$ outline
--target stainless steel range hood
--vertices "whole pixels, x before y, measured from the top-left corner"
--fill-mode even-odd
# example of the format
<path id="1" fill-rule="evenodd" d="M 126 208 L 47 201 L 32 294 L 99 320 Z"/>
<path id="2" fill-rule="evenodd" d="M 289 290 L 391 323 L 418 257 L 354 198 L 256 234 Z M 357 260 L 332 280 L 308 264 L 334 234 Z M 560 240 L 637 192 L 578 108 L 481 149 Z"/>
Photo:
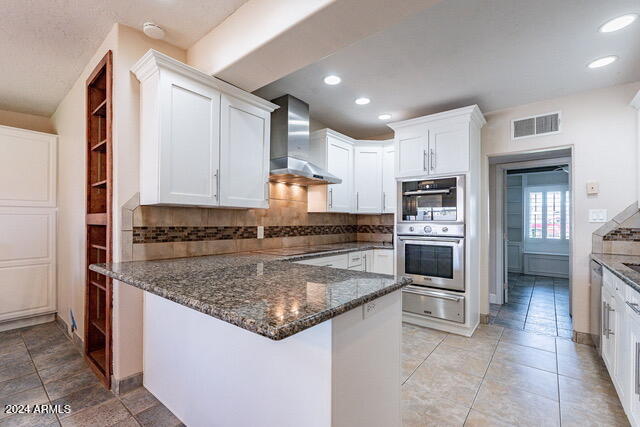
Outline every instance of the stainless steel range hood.
<path id="1" fill-rule="evenodd" d="M 343 181 L 309 161 L 310 151 L 309 122 L 309 106 L 304 102 L 290 95 L 285 95 L 271 101 L 281 107 L 272 112 L 271 119 L 270 181 L 303 185 L 338 184 Z"/>

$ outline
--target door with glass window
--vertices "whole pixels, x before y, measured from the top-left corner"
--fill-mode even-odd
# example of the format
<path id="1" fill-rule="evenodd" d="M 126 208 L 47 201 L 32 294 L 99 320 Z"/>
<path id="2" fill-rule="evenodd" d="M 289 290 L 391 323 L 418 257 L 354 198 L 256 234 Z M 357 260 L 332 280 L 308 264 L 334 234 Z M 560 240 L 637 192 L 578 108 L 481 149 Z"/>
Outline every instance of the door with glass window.
<path id="1" fill-rule="evenodd" d="M 564 254 L 569 254 L 570 222 L 570 193 L 567 185 L 553 186 L 527 187 L 525 193 L 526 213 L 524 234 L 524 246 L 525 252 L 533 253 Z"/>

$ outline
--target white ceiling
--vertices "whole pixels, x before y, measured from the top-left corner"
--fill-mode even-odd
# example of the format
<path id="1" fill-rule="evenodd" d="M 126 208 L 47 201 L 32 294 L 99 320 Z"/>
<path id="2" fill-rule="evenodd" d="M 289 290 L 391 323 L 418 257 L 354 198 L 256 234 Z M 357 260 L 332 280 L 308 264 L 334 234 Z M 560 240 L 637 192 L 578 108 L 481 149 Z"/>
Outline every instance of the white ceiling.
<path id="1" fill-rule="evenodd" d="M 598 27 L 608 19 L 630 12 L 640 12 L 639 0 L 535 0 L 446 0 L 398 24 L 358 42 L 260 89 L 255 93 L 268 99 L 289 93 L 309 103 L 312 117 L 332 128 L 356 138 L 364 138 L 389 133 L 389 128 L 376 117 L 381 113 L 391 113 L 395 121 L 476 103 L 486 112 L 585 90 L 640 80 L 640 20 L 620 31 L 607 34 L 598 33 Z M 593 70 L 586 68 L 586 63 L 611 53 L 621 58 L 610 66 Z M 333 73 L 340 75 L 343 81 L 339 86 L 327 86 L 322 81 L 324 76 Z M 371 97 L 371 103 L 365 106 L 356 106 L 353 101 L 358 96 Z"/>
<path id="2" fill-rule="evenodd" d="M 187 48 L 231 14 L 248 0 L 0 0 L 0 109 L 50 116 L 114 24 L 118 22 L 139 29 L 145 21 L 152 21 L 164 28 L 167 34 L 166 41 L 180 47 Z"/>

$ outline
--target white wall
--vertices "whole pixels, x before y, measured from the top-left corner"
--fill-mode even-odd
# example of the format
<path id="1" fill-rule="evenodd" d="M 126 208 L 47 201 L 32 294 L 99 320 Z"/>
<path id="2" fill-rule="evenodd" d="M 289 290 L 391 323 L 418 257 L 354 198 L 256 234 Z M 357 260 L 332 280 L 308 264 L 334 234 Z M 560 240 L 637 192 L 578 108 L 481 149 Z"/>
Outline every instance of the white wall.
<path id="1" fill-rule="evenodd" d="M 186 51 L 163 42 L 150 39 L 132 28 L 115 24 L 100 47 L 56 110 L 51 119 L 59 136 L 59 173 L 58 180 L 59 196 L 58 203 L 60 207 L 58 231 L 58 314 L 70 325 L 69 310 L 73 310 L 78 326 L 77 335 L 83 339 L 85 260 L 85 184 L 86 180 L 85 109 L 85 81 L 95 66 L 110 48 L 113 53 L 113 112 L 113 177 L 113 252 L 114 262 L 120 259 L 121 214 L 120 207 L 138 192 L 139 180 L 139 83 L 129 71 L 131 67 L 147 50 L 153 48 L 184 62 L 186 58 Z M 142 292 L 127 285 L 114 281 L 113 322 L 113 347 L 114 375 L 117 380 L 142 371 Z"/>
<path id="2" fill-rule="evenodd" d="M 589 332 L 589 257 L 591 250 L 591 234 L 599 225 L 587 221 L 588 208 L 607 208 L 611 218 L 637 199 L 636 171 L 637 167 L 636 112 L 629 104 L 634 95 L 640 88 L 640 82 L 628 84 L 589 91 L 485 114 L 487 123 L 482 130 L 482 147 L 483 163 L 482 180 L 483 214 L 482 251 L 481 312 L 488 313 L 489 268 L 493 265 L 495 252 L 489 253 L 489 183 L 489 169 L 488 157 L 502 154 L 524 152 L 563 147 L 573 147 L 573 172 L 572 179 L 573 199 L 572 272 L 574 329 L 581 332 Z M 515 118 L 562 110 L 562 133 L 513 141 L 510 138 L 510 121 Z M 586 196 L 586 184 L 589 180 L 600 182 L 600 194 L 596 196 Z"/>

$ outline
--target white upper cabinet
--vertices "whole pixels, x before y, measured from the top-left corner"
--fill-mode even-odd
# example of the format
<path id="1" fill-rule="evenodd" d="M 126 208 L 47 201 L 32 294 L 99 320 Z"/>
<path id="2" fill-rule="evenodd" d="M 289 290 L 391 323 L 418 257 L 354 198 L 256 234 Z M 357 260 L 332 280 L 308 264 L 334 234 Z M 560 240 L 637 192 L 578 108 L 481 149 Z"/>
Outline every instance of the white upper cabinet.
<path id="1" fill-rule="evenodd" d="M 141 142 L 141 164 L 142 182 L 147 182 L 151 173 L 159 172 L 158 195 L 141 192 L 141 203 L 152 202 L 157 196 L 157 202 L 175 204 L 218 205 L 217 180 L 219 165 L 220 92 L 210 87 L 191 80 L 178 74 L 167 71 L 160 76 L 158 97 L 160 110 L 160 130 L 158 140 Z M 159 170 L 153 165 L 146 161 L 148 150 L 158 150 L 159 160 Z M 146 120 L 140 126 L 147 126 Z"/>
<path id="2" fill-rule="evenodd" d="M 268 208 L 268 185 L 270 146 L 270 112 L 263 110 L 243 101 L 222 94 L 221 107 L 221 115 L 220 176 L 225 178 L 220 181 L 220 203 L 224 206 Z"/>
<path id="3" fill-rule="evenodd" d="M 354 149 L 352 144 L 343 141 L 333 136 L 329 135 L 327 138 L 327 168 L 328 172 L 342 179 L 342 184 L 332 184 L 328 185 L 328 212 L 351 212 L 352 208 L 352 181 L 353 159 Z"/>
<path id="4" fill-rule="evenodd" d="M 355 148 L 355 177 L 354 181 L 355 185 L 355 213 L 382 213 L 382 180 L 383 150 L 382 146 L 357 146 Z"/>
<path id="5" fill-rule="evenodd" d="M 457 173 L 466 173 L 469 169 L 469 127 L 468 123 L 461 123 L 459 124 L 452 124 L 432 129 L 429 133 L 429 162 L 428 169 L 430 174 L 439 175 Z"/>
<path id="6" fill-rule="evenodd" d="M 429 134 L 428 129 L 424 126 L 419 126 L 421 127 L 404 130 L 398 133 L 396 137 L 397 141 L 396 146 L 396 163 L 397 177 L 418 176 L 428 174 L 428 154 Z"/>
<path id="7" fill-rule="evenodd" d="M 149 50 L 131 69 L 141 82 L 140 167 L 140 198 L 143 205 L 155 204 L 259 208 L 268 207 L 268 186 L 270 114 L 277 106 L 153 50 Z"/>
<path id="8" fill-rule="evenodd" d="M 395 178 L 395 148 L 392 140 L 385 143 L 383 150 L 382 173 L 382 202 L 383 204 L 382 209 L 383 213 L 394 213 L 396 209 L 396 192 L 397 186 Z"/>
<path id="9" fill-rule="evenodd" d="M 312 133 L 310 143 L 310 161 L 342 180 L 341 184 L 315 185 L 308 187 L 308 212 L 334 212 L 349 213 L 353 212 L 354 141 L 349 137 L 329 129 L 323 129 Z"/>
<path id="10" fill-rule="evenodd" d="M 390 124 L 389 125 L 395 132 L 395 152 L 396 156 L 395 177 L 419 177 L 429 175 L 447 175 L 465 173 L 469 171 L 470 144 L 472 140 L 472 133 L 479 130 L 485 122 L 484 118 L 478 107 L 475 105 L 450 111 Z"/>

